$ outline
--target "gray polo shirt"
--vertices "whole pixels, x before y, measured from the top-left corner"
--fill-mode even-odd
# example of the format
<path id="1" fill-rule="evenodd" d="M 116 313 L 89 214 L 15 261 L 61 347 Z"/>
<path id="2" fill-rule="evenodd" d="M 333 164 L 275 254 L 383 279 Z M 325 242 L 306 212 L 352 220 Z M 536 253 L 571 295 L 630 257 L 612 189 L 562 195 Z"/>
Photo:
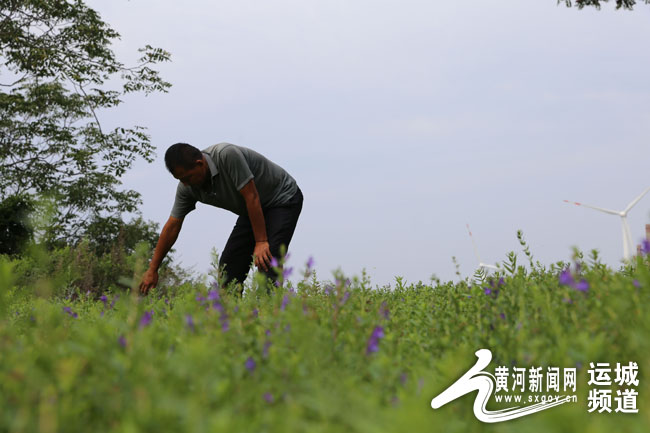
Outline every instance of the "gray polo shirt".
<path id="1" fill-rule="evenodd" d="M 296 181 L 285 170 L 262 155 L 248 148 L 228 143 L 220 143 L 207 148 L 202 151 L 208 164 L 211 175 L 211 182 L 209 188 L 205 189 L 200 187 L 186 186 L 179 182 L 177 187 L 174 205 L 171 212 L 171 217 L 182 218 L 194 209 L 197 201 L 232 211 L 239 215 L 247 215 L 245 200 L 239 191 L 253 178 L 260 198 L 261 207 L 265 208 L 283 204 L 287 202 L 297 191 L 298 187 Z"/>

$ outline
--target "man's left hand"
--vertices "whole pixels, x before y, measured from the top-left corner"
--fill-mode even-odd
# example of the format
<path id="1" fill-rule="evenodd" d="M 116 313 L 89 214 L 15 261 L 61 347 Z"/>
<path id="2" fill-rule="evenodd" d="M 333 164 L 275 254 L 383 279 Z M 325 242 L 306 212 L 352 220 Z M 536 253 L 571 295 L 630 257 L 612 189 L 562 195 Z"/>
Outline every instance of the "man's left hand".
<path id="1" fill-rule="evenodd" d="M 272 257 L 270 250 L 269 243 L 265 241 L 266 242 L 256 242 L 253 255 L 254 255 L 254 263 L 258 268 L 263 270 L 268 271 Z"/>

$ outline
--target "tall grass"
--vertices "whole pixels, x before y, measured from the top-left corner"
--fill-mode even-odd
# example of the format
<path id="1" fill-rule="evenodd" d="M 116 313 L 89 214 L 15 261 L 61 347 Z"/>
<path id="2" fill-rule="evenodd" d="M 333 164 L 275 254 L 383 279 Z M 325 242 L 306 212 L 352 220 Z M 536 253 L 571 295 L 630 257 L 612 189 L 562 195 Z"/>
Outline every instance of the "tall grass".
<path id="1" fill-rule="evenodd" d="M 530 259 L 527 269 L 517 263 L 513 254 L 501 264 L 503 270 L 491 277 L 481 273 L 460 282 L 406 284 L 399 278 L 394 287 L 372 288 L 369 279 L 336 275 L 334 282 L 321 281 L 307 268 L 297 283 L 286 282 L 270 296 L 254 281 L 241 298 L 220 287 L 195 281 L 141 298 L 135 291 L 116 287 L 109 292 L 76 290 L 74 298 L 55 286 L 70 280 L 54 274 L 21 285 L 20 262 L 4 260 L 0 263 L 0 431 L 78 432 L 83 431 L 307 431 L 311 432 L 552 431 L 647 431 L 650 424 L 650 381 L 645 377 L 650 368 L 650 318 L 646 311 L 650 296 L 650 258 L 643 256 L 617 271 L 600 264 L 596 255 L 585 261 L 579 252 L 572 260 L 545 267 Z M 475 351 L 484 347 L 493 351 L 492 372 L 497 365 L 578 367 L 577 404 L 565 405 L 513 421 L 490 425 L 477 422 L 472 410 L 474 395 L 467 395 L 435 411 L 429 401 L 453 383 L 475 363 Z M 588 413 L 588 362 L 631 362 L 639 363 L 638 414 Z"/>

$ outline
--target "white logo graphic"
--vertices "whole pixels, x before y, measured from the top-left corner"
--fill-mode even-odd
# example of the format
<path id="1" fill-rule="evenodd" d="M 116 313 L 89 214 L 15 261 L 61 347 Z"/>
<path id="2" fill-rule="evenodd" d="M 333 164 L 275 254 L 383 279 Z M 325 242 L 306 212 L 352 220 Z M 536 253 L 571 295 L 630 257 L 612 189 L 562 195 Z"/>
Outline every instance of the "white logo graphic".
<path id="1" fill-rule="evenodd" d="M 480 349 L 475 354 L 478 359 L 474 366 L 470 369 L 452 385 L 431 401 L 431 408 L 437 409 L 458 398 L 474 391 L 478 391 L 473 407 L 474 413 L 477 419 L 485 423 L 493 423 L 511 420 L 560 405 L 572 400 L 567 396 L 559 396 L 525 407 L 516 406 L 509 408 L 493 411 L 486 410 L 486 406 L 493 393 L 497 379 L 491 374 L 483 370 L 489 365 L 493 355 L 489 349 Z M 551 385 L 555 388 L 555 381 Z"/>

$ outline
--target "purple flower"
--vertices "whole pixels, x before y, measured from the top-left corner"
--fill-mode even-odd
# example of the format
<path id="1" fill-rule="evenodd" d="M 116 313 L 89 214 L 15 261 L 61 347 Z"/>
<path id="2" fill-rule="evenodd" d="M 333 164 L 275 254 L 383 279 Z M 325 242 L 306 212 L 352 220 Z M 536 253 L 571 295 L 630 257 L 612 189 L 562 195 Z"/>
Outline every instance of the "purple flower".
<path id="1" fill-rule="evenodd" d="M 492 290 L 490 288 L 486 287 L 484 287 L 484 291 L 485 295 L 489 295 L 492 294 Z"/>
<path id="2" fill-rule="evenodd" d="M 100 301 L 102 301 L 104 305 L 105 309 L 107 305 L 107 299 L 106 295 L 102 295 L 100 298 Z"/>
<path id="3" fill-rule="evenodd" d="M 640 249 L 642 254 L 649 254 L 650 252 L 650 240 L 648 239 L 643 239 L 641 242 L 641 247 Z"/>
<path id="4" fill-rule="evenodd" d="M 220 314 L 219 319 L 221 323 L 223 332 L 228 331 L 229 327 L 229 323 L 227 314 L 223 306 L 219 301 L 220 300 L 214 300 L 212 306 L 213 309 L 219 311 Z M 209 306 L 206 306 L 206 310 L 209 309 Z"/>
<path id="5" fill-rule="evenodd" d="M 273 256 L 270 262 L 271 266 L 274 267 L 278 267 L 279 264 L 276 258 L 274 257 Z"/>
<path id="6" fill-rule="evenodd" d="M 255 369 L 256 368 L 256 364 L 253 358 L 251 357 L 250 357 L 246 360 L 245 365 L 246 369 L 250 372 L 252 373 Z"/>
<path id="7" fill-rule="evenodd" d="M 289 297 L 286 293 L 283 298 L 282 303 L 280 309 L 284 311 L 289 301 Z"/>
<path id="8" fill-rule="evenodd" d="M 141 319 L 139 323 L 139 328 L 143 328 L 147 326 L 152 322 L 154 310 L 149 310 L 151 311 L 145 311 L 145 312 Z"/>
<path id="9" fill-rule="evenodd" d="M 573 287 L 577 290 L 584 292 L 587 292 L 589 288 L 589 284 L 588 283 L 585 279 L 581 279 L 581 280 L 573 285 Z"/>
<path id="10" fill-rule="evenodd" d="M 577 261 L 575 261 L 575 273 L 578 274 L 580 273 L 582 265 L 581 266 L 581 262 Z"/>
<path id="11" fill-rule="evenodd" d="M 262 354 L 264 358 L 268 358 L 268 351 L 272 343 L 270 341 L 266 341 L 263 347 L 263 351 Z"/>
<path id="12" fill-rule="evenodd" d="M 634 279 L 633 281 L 633 285 L 637 288 L 640 288 L 641 286 L 640 282 L 638 280 Z"/>
<path id="13" fill-rule="evenodd" d="M 72 311 L 71 308 L 72 307 L 63 307 L 63 310 L 72 317 L 75 318 L 79 317 L 78 316 L 78 314 Z"/>
<path id="14" fill-rule="evenodd" d="M 390 319 L 389 318 L 389 310 L 385 301 L 383 301 L 380 307 L 380 313 L 382 317 L 386 320 Z"/>
<path id="15" fill-rule="evenodd" d="M 255 318 L 257 318 L 259 314 L 259 310 L 256 308 L 252 310 L 252 316 Z"/>
<path id="16" fill-rule="evenodd" d="M 293 270 L 293 268 L 291 267 L 284 267 L 284 268 L 282 272 L 282 278 L 286 280 L 291 274 Z"/>
<path id="17" fill-rule="evenodd" d="M 271 334 L 271 332 L 268 328 L 265 332 L 266 337 L 267 336 L 270 336 Z"/>
<path id="18" fill-rule="evenodd" d="M 366 353 L 367 355 L 378 351 L 378 346 L 380 339 L 384 337 L 384 329 L 380 326 L 375 326 L 371 335 L 367 343 Z"/>
<path id="19" fill-rule="evenodd" d="M 418 380 L 417 393 L 419 394 L 422 389 L 424 385 L 424 378 L 419 378 Z"/>
<path id="20" fill-rule="evenodd" d="M 324 293 L 329 296 L 332 292 L 333 291 L 333 287 L 330 285 L 326 285 L 324 288 Z"/>
<path id="21" fill-rule="evenodd" d="M 193 331 L 195 330 L 195 327 L 193 319 L 191 315 L 187 313 L 186 318 L 185 316 L 187 326 Z"/>
<path id="22" fill-rule="evenodd" d="M 500 313 L 500 317 L 502 320 L 506 320 L 506 317 L 504 313 Z"/>
<path id="23" fill-rule="evenodd" d="M 505 284 L 505 282 L 503 277 L 500 277 L 497 284 L 499 286 L 501 286 Z"/>
<path id="24" fill-rule="evenodd" d="M 112 309 L 119 298 L 119 295 L 116 295 L 113 299 L 111 303 L 110 308 Z"/>
<path id="25" fill-rule="evenodd" d="M 213 309 L 218 311 L 223 314 L 224 310 L 223 305 L 218 301 L 214 301 L 212 305 L 212 307 Z"/>
<path id="26" fill-rule="evenodd" d="M 580 281 L 576 281 L 568 268 L 560 272 L 559 279 L 559 283 L 562 285 L 567 285 L 575 289 L 583 292 L 587 292 L 589 288 L 589 283 L 584 279 L 580 279 Z M 579 268 L 577 263 L 575 268 Z"/>
<path id="27" fill-rule="evenodd" d="M 408 376 L 407 375 L 404 371 L 400 376 L 400 381 L 401 385 L 405 385 Z"/>
<path id="28" fill-rule="evenodd" d="M 263 394 L 263 399 L 268 403 L 273 403 L 274 399 L 272 394 L 269 392 L 267 392 Z"/>
<path id="29" fill-rule="evenodd" d="M 304 276 L 305 279 L 309 278 L 309 277 L 311 274 L 314 263 L 314 261 L 313 257 L 310 256 L 306 264 L 306 268 Z"/>
<path id="30" fill-rule="evenodd" d="M 559 283 L 562 285 L 573 285 L 574 283 L 574 279 L 569 269 L 567 268 L 562 271 L 559 276 Z"/>
<path id="31" fill-rule="evenodd" d="M 124 348 L 126 347 L 127 343 L 125 337 L 123 335 L 120 335 L 119 339 L 118 337 L 118 343 Z"/>
<path id="32" fill-rule="evenodd" d="M 219 293 L 218 290 L 210 290 L 208 293 L 207 301 L 216 301 L 220 299 Z"/>
<path id="33" fill-rule="evenodd" d="M 344 294 L 340 304 L 341 306 L 345 304 L 349 298 L 350 296 L 350 292 L 348 291 L 347 290 Z"/>

